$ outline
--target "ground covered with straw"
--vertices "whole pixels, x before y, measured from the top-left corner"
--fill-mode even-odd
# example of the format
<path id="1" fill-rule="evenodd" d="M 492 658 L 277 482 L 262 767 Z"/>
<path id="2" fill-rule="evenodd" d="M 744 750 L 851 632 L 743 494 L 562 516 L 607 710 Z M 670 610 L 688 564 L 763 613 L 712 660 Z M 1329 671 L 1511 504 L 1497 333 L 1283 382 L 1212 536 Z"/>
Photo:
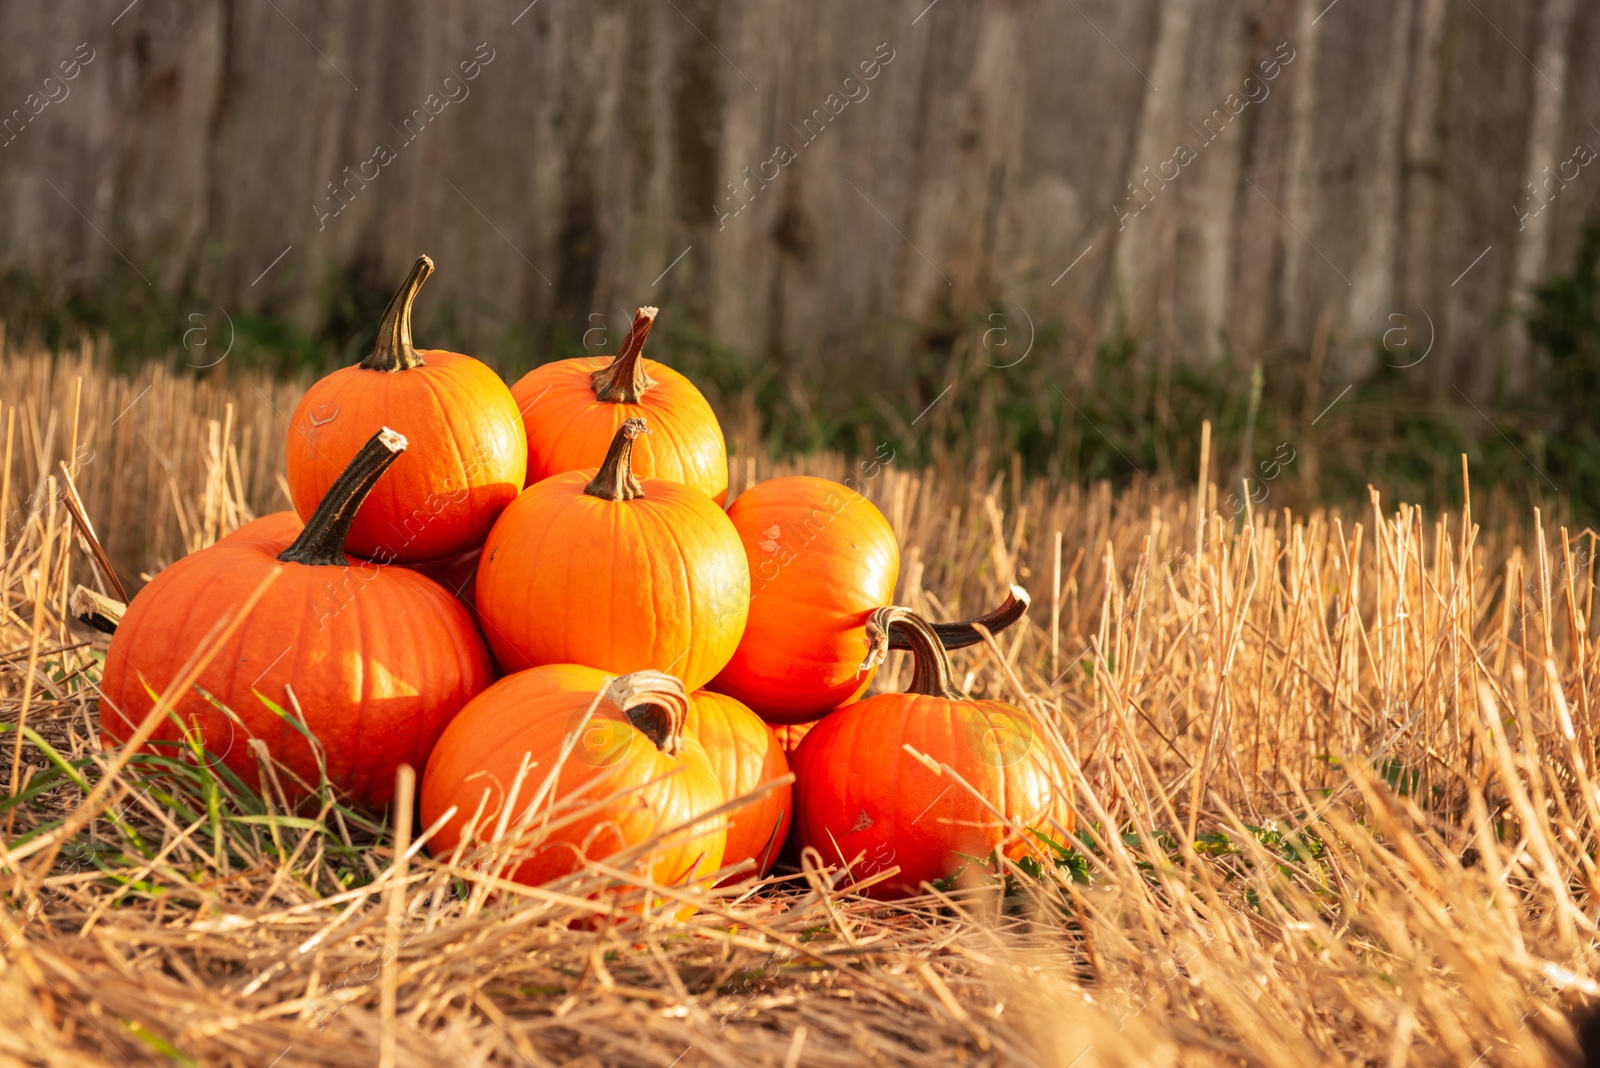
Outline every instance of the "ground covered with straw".
<path id="1" fill-rule="evenodd" d="M 1576 1035 L 1596 985 L 1597 741 L 1592 536 L 1477 495 L 1478 512 L 1430 515 L 1376 494 L 1362 510 L 1292 512 L 1275 500 L 1265 467 L 1251 503 L 1210 482 L 1112 490 L 1025 480 L 982 462 L 918 470 L 836 456 L 736 459 L 733 489 L 790 470 L 857 479 L 903 540 L 899 603 L 946 618 L 984 610 L 1014 581 L 1033 591 L 1030 616 L 994 641 L 954 655 L 966 690 L 1019 702 L 1050 718 L 1068 741 L 1080 836 L 1050 862 L 993 870 L 978 864 L 918 899 L 886 905 L 862 898 L 851 875 L 801 858 L 763 883 L 668 894 L 697 909 L 639 908 L 648 892 L 618 859 L 541 888 L 504 883 L 461 858 L 428 854 L 429 828 L 349 808 L 333 795 L 292 813 L 281 801 L 268 760 L 252 783 L 205 763 L 132 759 L 99 742 L 95 689 L 107 638 L 72 619 L 67 597 L 79 583 L 116 595 L 74 526 L 68 480 L 131 593 L 153 571 L 259 512 L 286 508 L 274 463 L 294 389 L 244 377 L 218 387 L 171 375 L 115 378 L 92 362 L 11 353 L 0 367 L 0 423 L 4 424 L 0 617 L 0 1064 L 1056 1065 L 1581 1064 Z M 875 686 L 894 689 L 910 670 L 895 653 Z"/>

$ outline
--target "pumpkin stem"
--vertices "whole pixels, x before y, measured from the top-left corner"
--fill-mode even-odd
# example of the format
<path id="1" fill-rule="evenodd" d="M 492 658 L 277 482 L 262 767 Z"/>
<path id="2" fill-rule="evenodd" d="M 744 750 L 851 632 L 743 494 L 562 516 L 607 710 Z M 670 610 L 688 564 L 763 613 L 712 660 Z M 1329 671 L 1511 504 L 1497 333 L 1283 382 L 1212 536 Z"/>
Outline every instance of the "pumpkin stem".
<path id="1" fill-rule="evenodd" d="M 1031 599 L 1025 588 L 1012 584 L 1005 601 L 991 612 L 966 621 L 929 624 L 945 650 L 963 648 L 978 644 L 983 640 L 974 624 L 980 624 L 993 635 L 1001 632 L 1022 618 L 1030 606 Z M 899 626 L 891 627 L 888 650 L 910 651 L 913 646 Z"/>
<path id="2" fill-rule="evenodd" d="M 418 291 L 434 269 L 433 261 L 425 254 L 418 258 L 406 280 L 388 304 L 380 321 L 373 350 L 359 365 L 363 369 L 391 372 L 407 370 L 424 365 L 423 358 L 413 345 L 411 326 L 411 310 Z"/>
<path id="3" fill-rule="evenodd" d="M 280 561 L 312 565 L 348 566 L 345 550 L 346 540 L 357 511 L 381 476 L 407 447 L 406 437 L 384 426 L 368 440 L 329 488 L 295 541 L 276 558 Z"/>
<path id="4" fill-rule="evenodd" d="M 906 607 L 893 606 L 876 609 L 869 618 L 866 629 L 870 655 L 862 665 L 863 671 L 881 662 L 890 647 L 892 630 L 899 629 L 915 659 L 914 673 L 910 685 L 904 692 L 955 700 L 965 700 L 966 696 L 954 686 L 949 658 L 933 626 Z"/>
<path id="5" fill-rule="evenodd" d="M 631 456 L 634 439 L 640 434 L 649 432 L 646 421 L 639 417 L 629 417 L 617 430 L 604 461 L 593 479 L 584 489 L 585 494 L 612 501 L 630 500 L 645 496 L 642 487 L 631 468 Z"/>
<path id="6" fill-rule="evenodd" d="M 633 726 L 645 734 L 660 751 L 669 756 L 676 756 L 682 749 L 689 708 L 689 698 L 684 684 L 674 676 L 654 670 L 644 670 L 620 676 L 611 681 L 605 693 L 606 698 L 626 715 Z"/>
<path id="7" fill-rule="evenodd" d="M 642 347 L 658 313 L 658 308 L 645 306 L 638 309 L 623 347 L 609 365 L 591 373 L 591 381 L 597 399 L 604 402 L 619 403 L 639 403 L 647 391 L 656 384 L 646 371 L 642 358 Z"/>

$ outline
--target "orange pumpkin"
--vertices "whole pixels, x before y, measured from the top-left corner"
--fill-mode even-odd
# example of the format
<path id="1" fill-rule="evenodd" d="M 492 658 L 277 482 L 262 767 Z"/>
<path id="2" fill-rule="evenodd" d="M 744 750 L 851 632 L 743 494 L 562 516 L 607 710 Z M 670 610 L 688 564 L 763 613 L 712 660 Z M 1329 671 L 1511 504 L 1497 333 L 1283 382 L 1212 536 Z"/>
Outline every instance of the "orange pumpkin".
<path id="1" fill-rule="evenodd" d="M 307 518 L 360 446 L 383 423 L 403 426 L 417 448 L 400 461 L 375 489 L 351 528 L 348 544 L 354 554 L 386 563 L 439 560 L 479 546 L 500 511 L 515 498 L 525 481 L 526 451 L 522 422 L 511 393 L 493 370 L 471 357 L 442 350 L 417 350 L 412 343 L 410 316 L 415 296 L 434 265 L 423 255 L 385 311 L 372 352 L 359 365 L 335 371 L 311 386 L 293 413 L 287 443 L 287 478 L 296 512 Z"/>
<path id="2" fill-rule="evenodd" d="M 636 438 L 647 430 L 644 421 L 633 417 L 622 424 L 599 471 L 565 472 L 528 488 L 502 515 L 489 534 L 477 569 L 476 604 L 482 626 L 500 666 L 508 672 L 546 664 L 579 662 L 620 674 L 646 669 L 672 672 L 693 690 L 702 686 L 729 660 L 743 630 L 749 601 L 749 574 L 738 536 L 725 513 L 702 493 L 671 481 L 634 478 L 630 459 Z"/>
<path id="3" fill-rule="evenodd" d="M 180 676 L 189 657 L 264 584 L 270 582 L 254 606 L 151 738 L 165 754 L 223 762 L 247 783 L 259 782 L 256 758 L 244 739 L 258 737 L 292 775 L 281 777 L 287 793 L 297 799 L 320 784 L 317 755 L 298 727 L 266 705 L 269 700 L 293 716 L 296 702 L 323 754 L 329 782 L 362 805 L 381 806 L 390 800 L 399 763 L 421 767 L 446 723 L 492 679 L 489 657 L 465 609 L 440 586 L 404 569 L 345 559 L 345 536 L 366 494 L 407 446 L 404 437 L 384 427 L 359 451 L 291 545 L 287 535 L 272 541 L 228 539 L 168 566 L 134 598 L 110 643 L 102 683 L 101 728 L 108 741 L 127 740 L 138 730 L 160 694 Z M 237 722 L 218 709 L 206 695 L 231 710 Z"/>
<path id="4" fill-rule="evenodd" d="M 703 689 L 692 694 L 685 731 L 700 742 L 729 802 L 790 773 L 786 756 L 772 728 L 738 701 Z M 723 862 L 727 868 L 747 859 L 755 861 L 754 868 L 729 877 L 729 883 L 768 874 L 787 835 L 792 815 L 792 784 L 774 788 L 730 813 Z M 518 673 L 521 694 L 577 692 L 593 696 L 603 692 L 615 675 L 600 670 L 574 664 L 553 664 Z"/>
<path id="5" fill-rule="evenodd" d="M 858 881 L 895 869 L 899 871 L 866 890 L 873 897 L 889 898 L 918 893 L 923 884 L 952 874 L 967 857 L 986 857 L 998 850 L 1011 858 L 1040 852 L 1033 832 L 1060 839 L 1074 828 L 1064 765 L 1047 729 L 1026 711 L 1000 700 L 972 700 L 954 689 L 948 658 L 932 627 L 906 609 L 895 607 L 874 612 L 870 627 L 876 648 L 886 651 L 891 627 L 900 627 L 917 662 L 908 692 L 875 696 L 832 712 L 804 737 L 791 762 L 797 777 L 795 823 L 800 844 L 818 849 L 827 862 L 849 867 Z"/>
<path id="6" fill-rule="evenodd" d="M 742 701 L 771 723 L 811 721 L 858 696 L 871 681 L 872 673 L 860 671 L 867 618 L 873 610 L 891 603 L 898 575 L 899 551 L 894 532 L 879 510 L 862 495 L 838 483 L 810 476 L 792 476 L 764 481 L 742 493 L 727 510 L 747 555 L 752 587 L 749 617 L 736 650 L 711 687 Z"/>
<path id="7" fill-rule="evenodd" d="M 687 730 L 701 741 L 729 802 L 789 774 L 790 769 L 782 747 L 772 728 L 736 699 L 704 690 L 692 694 Z M 769 873 L 787 836 L 792 814 L 792 785 L 786 784 L 774 788 L 730 812 L 724 866 L 732 866 L 747 859 L 755 861 L 755 868 L 729 877 L 730 883 Z"/>
<path id="8" fill-rule="evenodd" d="M 531 886 L 580 870 L 585 859 L 603 860 L 664 834 L 663 840 L 632 866 L 661 885 L 682 885 L 703 879 L 721 868 L 726 836 L 724 820 L 706 815 L 723 803 L 723 790 L 701 744 L 686 731 L 689 701 L 681 681 L 659 672 L 639 672 L 612 679 L 593 669 L 564 665 L 547 671 L 529 670 L 504 677 L 469 703 L 447 729 L 434 750 L 423 777 L 420 800 L 423 824 L 430 825 L 451 813 L 429 845 L 434 855 L 445 856 L 466 841 L 469 848 L 495 841 L 521 843 L 521 849 L 493 860 L 493 866 L 514 865 L 507 877 Z M 553 790 L 544 788 L 554 770 Z"/>
<path id="9" fill-rule="evenodd" d="M 561 472 L 595 467 L 604 456 L 618 428 L 630 417 L 645 417 L 654 431 L 651 439 L 637 444 L 634 463 L 637 476 L 679 482 L 701 491 L 721 505 L 725 501 L 728 484 L 725 441 L 719 424 L 705 397 L 688 379 L 673 369 L 641 356 L 644 343 L 658 313 L 655 307 L 640 308 L 620 351 L 615 357 L 579 357 L 537 366 L 510 388 L 526 425 L 528 486 Z"/>
<path id="10" fill-rule="evenodd" d="M 899 549 L 893 530 L 880 511 L 859 492 L 838 483 L 811 476 L 791 476 L 764 481 L 741 494 L 727 511 L 747 554 L 752 584 L 749 618 L 737 649 L 710 688 L 740 699 L 771 724 L 807 723 L 858 697 L 870 683 L 878 662 L 862 663 L 868 617 L 874 610 L 891 604 L 898 575 Z M 947 649 L 981 641 L 973 623 L 984 623 L 993 634 L 1019 619 L 1028 606 L 1027 592 L 1013 586 L 1009 599 L 995 612 L 972 621 L 934 625 Z M 897 634 L 891 647 L 904 648 Z"/>

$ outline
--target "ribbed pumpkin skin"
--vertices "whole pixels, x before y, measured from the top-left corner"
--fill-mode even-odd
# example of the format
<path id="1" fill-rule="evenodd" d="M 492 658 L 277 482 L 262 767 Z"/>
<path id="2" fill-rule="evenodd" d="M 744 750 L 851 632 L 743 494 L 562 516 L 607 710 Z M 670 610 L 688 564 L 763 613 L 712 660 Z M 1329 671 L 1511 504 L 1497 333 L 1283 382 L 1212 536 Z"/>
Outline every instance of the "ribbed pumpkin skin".
<path id="1" fill-rule="evenodd" d="M 529 487 L 555 474 L 599 466 L 618 428 L 629 417 L 645 417 L 652 432 L 635 443 L 632 468 L 639 479 L 657 478 L 689 485 L 721 504 L 726 500 L 728 483 L 725 441 L 720 426 L 706 399 L 688 379 L 670 367 L 645 358 L 640 361 L 655 383 L 638 403 L 605 402 L 596 398 L 590 374 L 611 365 L 612 357 L 581 357 L 544 364 L 531 370 L 510 388 L 523 417 L 527 442 L 526 480 Z"/>
<path id="2" fill-rule="evenodd" d="M 583 493 L 595 470 L 559 474 L 529 488 L 506 509 L 488 536 L 478 568 L 476 606 L 494 656 L 507 673 L 543 664 L 574 663 L 593 665 L 619 675 L 648 668 L 676 675 L 691 691 L 702 687 L 727 662 L 739 640 L 749 605 L 749 575 L 738 536 L 722 510 L 700 491 L 659 479 L 643 480 L 644 497 L 623 501 L 606 500 Z"/>
<path id="3" fill-rule="evenodd" d="M 423 365 L 400 371 L 368 370 L 356 365 L 334 371 L 309 388 L 293 414 L 287 440 L 287 478 L 297 513 L 307 518 L 350 459 L 380 425 L 397 427 L 414 445 L 378 482 L 357 516 L 347 544 L 351 553 L 369 559 L 403 563 L 438 560 L 480 545 L 498 514 L 520 492 L 526 474 L 526 449 L 521 418 L 509 390 L 491 368 L 472 357 L 440 350 L 425 350 Z"/>
<path id="4" fill-rule="evenodd" d="M 179 725 L 164 721 L 153 737 L 158 741 L 199 740 L 248 784 L 258 784 L 257 762 L 245 740 L 250 735 L 264 739 L 273 756 L 315 788 L 320 778 L 311 748 L 301 734 L 259 702 L 252 689 L 292 712 L 284 685 L 292 685 L 309 727 L 325 749 L 329 779 L 361 805 L 380 807 L 391 800 L 396 768 L 402 761 L 420 769 L 445 725 L 465 703 L 493 681 L 488 655 L 465 609 L 440 586 L 406 570 L 353 561 L 349 569 L 276 562 L 275 556 L 293 540 L 287 535 L 265 544 L 226 540 L 168 566 L 134 598 L 110 643 L 102 684 L 101 727 L 108 740 L 120 741 L 134 732 L 154 703 L 140 681 L 141 674 L 159 696 L 219 619 L 236 611 L 276 566 L 284 568 L 234 636 L 202 672 L 196 684 L 231 709 L 245 725 L 241 731 L 194 689 L 175 704 Z M 286 776 L 281 782 L 293 800 L 302 793 Z M 154 751 L 177 758 L 182 752 L 167 744 Z"/>
<path id="5" fill-rule="evenodd" d="M 700 739 L 729 801 L 788 774 L 790 769 L 782 747 L 772 729 L 743 704 L 730 697 L 703 690 L 692 694 L 687 731 Z M 724 863 L 727 867 L 749 858 L 756 862 L 756 868 L 732 877 L 733 882 L 769 873 L 787 836 L 792 816 L 792 785 L 783 785 L 730 812 Z"/>
<path id="6" fill-rule="evenodd" d="M 291 542 L 300 532 L 304 525 L 298 514 L 291 509 L 267 514 L 243 524 L 230 533 L 218 539 L 217 543 L 240 544 L 277 545 L 280 550 Z"/>
<path id="7" fill-rule="evenodd" d="M 795 826 L 800 844 L 818 849 L 829 864 L 850 863 L 858 880 L 898 865 L 900 875 L 867 889 L 872 897 L 887 899 L 920 893 L 921 884 L 950 875 L 968 857 L 984 858 L 1003 840 L 1004 828 L 993 812 L 953 779 L 935 773 L 902 748 L 903 743 L 949 766 L 1005 816 L 1049 836 L 1059 835 L 1050 821 L 1070 832 L 1074 816 L 1065 793 L 1065 772 L 1045 741 L 1043 728 L 1019 708 L 1000 701 L 951 700 L 914 694 L 884 694 L 836 710 L 806 734 L 790 761 L 797 777 Z M 1005 852 L 1013 857 L 1040 852 L 1038 842 L 1016 841 Z"/>
<path id="8" fill-rule="evenodd" d="M 753 589 L 748 621 L 736 651 L 710 687 L 739 699 L 774 724 L 808 722 L 857 697 L 869 684 L 874 673 L 857 671 L 867 652 L 865 625 L 872 610 L 891 604 L 899 569 L 899 547 L 889 523 L 872 503 L 845 485 L 810 476 L 792 476 L 764 481 L 741 494 L 727 511 L 746 551 Z"/>
<path id="9" fill-rule="evenodd" d="M 508 825 L 529 803 L 587 709 L 595 702 L 596 693 L 569 664 L 543 674 L 537 669 L 510 674 L 479 695 L 452 722 L 434 750 L 423 777 L 420 799 L 423 826 L 431 825 L 453 805 L 457 811 L 428 845 L 433 856 L 445 856 L 455 849 L 476 814 L 474 840 L 480 843 L 491 838 L 526 753 L 536 764 L 515 800 Z M 535 886 L 579 869 L 582 855 L 601 860 L 669 829 L 687 824 L 723 803 L 722 789 L 699 742 L 687 736 L 677 757 L 664 754 L 612 704 L 602 698 L 557 778 L 555 804 L 582 788 L 584 801 L 632 790 L 599 811 L 556 830 L 506 877 Z M 723 826 L 708 820 L 693 833 L 674 837 L 652 853 L 640 867 L 652 880 L 664 885 L 679 885 L 714 873 L 722 866 L 726 834 Z M 594 672 L 602 688 L 608 680 L 606 673 Z"/>
<path id="10" fill-rule="evenodd" d="M 774 733 L 786 755 L 790 755 L 795 751 L 802 740 L 819 721 L 773 725 Z"/>

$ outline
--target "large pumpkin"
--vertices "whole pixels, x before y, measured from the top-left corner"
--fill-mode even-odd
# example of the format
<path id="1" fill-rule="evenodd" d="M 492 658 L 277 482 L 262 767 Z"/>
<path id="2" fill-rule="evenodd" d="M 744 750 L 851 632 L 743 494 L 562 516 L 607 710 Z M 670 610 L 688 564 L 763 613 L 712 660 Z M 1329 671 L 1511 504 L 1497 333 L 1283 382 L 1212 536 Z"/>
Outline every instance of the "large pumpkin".
<path id="1" fill-rule="evenodd" d="M 506 877 L 532 886 L 578 870 L 586 859 L 602 860 L 662 835 L 662 841 L 632 866 L 661 885 L 682 885 L 709 877 L 722 866 L 726 835 L 724 819 L 709 815 L 725 798 L 701 744 L 685 731 L 689 699 L 679 680 L 659 672 L 639 672 L 612 679 L 594 670 L 565 665 L 548 671 L 528 670 L 504 677 L 467 705 L 440 738 L 423 776 L 420 803 L 424 826 L 450 815 L 429 845 L 434 856 L 448 855 L 464 842 L 473 847 L 494 842 L 517 851 L 491 860 L 491 867 L 510 866 Z"/>
<path id="2" fill-rule="evenodd" d="M 807 723 L 859 696 L 872 680 L 877 661 L 862 662 L 868 619 L 874 610 L 891 604 L 898 575 L 899 551 L 894 532 L 880 511 L 856 490 L 826 479 L 800 475 L 767 480 L 742 493 L 727 511 L 745 548 L 753 589 L 748 621 L 736 651 L 711 688 L 739 699 L 772 724 Z M 972 622 L 983 623 L 993 633 L 1016 621 L 1028 607 L 1027 593 L 1016 587 L 997 611 L 973 621 L 935 625 L 947 649 L 980 641 Z M 903 648 L 897 634 L 892 647 Z"/>
<path id="3" fill-rule="evenodd" d="M 379 807 L 390 800 L 399 763 L 421 767 L 448 720 L 492 679 L 489 657 L 465 609 L 436 583 L 403 569 L 345 559 L 345 536 L 362 500 L 407 444 L 402 436 L 384 427 L 359 451 L 292 543 L 228 538 L 167 567 L 134 598 L 110 643 L 102 682 L 101 727 L 108 741 L 128 740 L 143 723 L 159 695 L 180 676 L 189 657 L 265 583 L 269 584 L 241 623 L 151 737 L 165 755 L 222 762 L 248 784 L 259 783 L 257 760 L 245 738 L 258 737 L 292 774 L 282 784 L 293 798 L 319 786 L 318 756 L 297 727 L 267 706 L 269 700 L 292 715 L 297 703 L 324 756 L 328 780 L 360 804 Z M 205 696 L 231 709 L 237 724 Z"/>
<path id="4" fill-rule="evenodd" d="M 818 849 L 829 864 L 848 865 L 859 881 L 897 867 L 898 873 L 867 889 L 871 896 L 889 898 L 918 893 L 924 883 L 950 875 L 969 857 L 985 858 L 998 849 L 1011 858 L 1040 852 L 1035 833 L 1060 839 L 1073 829 L 1063 761 L 1047 729 L 1026 711 L 1000 700 L 972 700 L 954 689 L 948 658 L 932 627 L 904 608 L 875 611 L 871 625 L 875 645 L 886 648 L 890 627 L 899 626 L 917 662 L 908 692 L 875 696 L 832 712 L 806 734 L 790 761 L 797 777 L 795 824 L 800 844 Z"/>
<path id="5" fill-rule="evenodd" d="M 729 802 L 789 774 L 789 766 L 782 746 L 772 728 L 745 706 L 731 697 L 703 690 L 692 694 L 687 730 L 699 739 L 716 771 Z M 792 784 L 773 787 L 730 813 L 724 864 L 730 867 L 744 860 L 754 860 L 754 867 L 729 878 L 733 882 L 769 873 L 786 839 L 792 815 Z"/>
<path id="6" fill-rule="evenodd" d="M 337 370 L 312 385 L 294 411 L 287 439 L 287 477 L 296 512 L 307 518 L 353 455 L 380 425 L 402 426 L 415 447 L 380 482 L 352 526 L 347 544 L 354 554 L 386 563 L 440 560 L 480 545 L 498 514 L 521 491 L 526 469 L 526 449 L 521 418 L 510 392 L 493 370 L 469 356 L 441 350 L 417 350 L 412 343 L 410 316 L 415 296 L 434 265 L 423 255 L 385 311 L 372 352 L 358 365 Z"/>
<path id="7" fill-rule="evenodd" d="M 790 774 L 786 754 L 773 729 L 742 704 L 726 696 L 703 690 L 691 694 L 685 732 L 699 741 L 729 802 Z M 792 783 L 774 787 L 729 813 L 723 865 L 728 868 L 748 858 L 756 866 L 729 877 L 730 883 L 768 874 L 787 835 L 792 815 Z M 552 664 L 517 673 L 519 697 L 524 698 L 565 691 L 594 695 L 602 693 L 615 676 L 608 672 L 574 664 Z"/>
<path id="8" fill-rule="evenodd" d="M 508 672 L 553 663 L 584 663 L 619 674 L 646 669 L 670 672 L 698 690 L 729 660 L 744 628 L 749 601 L 749 574 L 739 537 L 725 513 L 703 494 L 673 481 L 634 478 L 630 459 L 636 439 L 648 428 L 636 417 L 619 427 L 601 469 L 561 473 L 527 489 L 502 515 L 489 534 L 478 567 L 475 606 L 499 665 Z"/>
<path id="9" fill-rule="evenodd" d="M 726 449 L 719 423 L 704 396 L 688 379 L 670 367 L 642 357 L 642 348 L 657 315 L 656 307 L 640 307 L 621 349 L 615 357 L 583 357 L 557 361 L 534 368 L 510 388 L 524 419 L 527 442 L 527 482 L 530 486 L 555 474 L 598 466 L 619 427 L 630 417 L 645 417 L 655 433 L 637 445 L 634 463 L 637 476 L 678 482 L 696 488 L 720 504 L 725 501 L 728 486 Z"/>

